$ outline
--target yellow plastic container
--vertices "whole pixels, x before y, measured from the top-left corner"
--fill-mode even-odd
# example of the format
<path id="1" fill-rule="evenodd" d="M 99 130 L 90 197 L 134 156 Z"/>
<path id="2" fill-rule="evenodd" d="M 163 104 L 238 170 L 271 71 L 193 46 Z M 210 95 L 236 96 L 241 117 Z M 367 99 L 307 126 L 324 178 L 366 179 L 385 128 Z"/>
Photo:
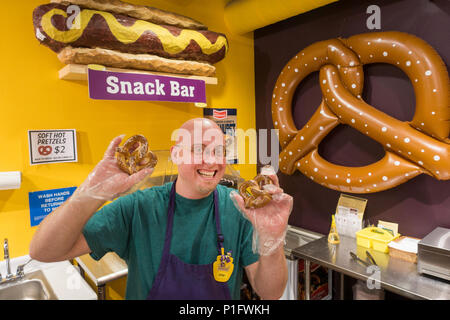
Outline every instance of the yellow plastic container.
<path id="1" fill-rule="evenodd" d="M 389 252 L 388 243 L 400 236 L 400 234 L 394 237 L 391 233 L 387 231 L 377 227 L 369 227 L 356 232 L 357 245 L 367 248 L 372 248 L 376 251 L 387 253 Z"/>

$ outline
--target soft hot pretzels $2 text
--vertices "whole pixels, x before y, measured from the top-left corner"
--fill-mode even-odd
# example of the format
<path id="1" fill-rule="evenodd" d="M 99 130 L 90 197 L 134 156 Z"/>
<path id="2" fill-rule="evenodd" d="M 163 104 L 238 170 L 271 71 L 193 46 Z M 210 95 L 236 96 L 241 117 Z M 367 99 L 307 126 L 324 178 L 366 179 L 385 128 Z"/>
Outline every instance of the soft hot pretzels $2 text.
<path id="1" fill-rule="evenodd" d="M 279 167 L 282 172 L 289 175 L 298 170 L 317 183 L 332 189 L 352 193 L 371 193 L 389 189 L 405 182 L 420 174 L 424 173 L 441 180 L 450 180 L 450 142 L 448 138 L 450 130 L 449 79 L 445 64 L 433 48 L 424 41 L 412 35 L 400 32 L 375 32 L 356 35 L 346 39 L 333 39 L 315 43 L 302 50 L 286 64 L 277 80 L 272 98 L 272 116 L 275 129 L 279 129 L 279 139 L 282 149 L 279 158 Z M 380 111 L 364 102 L 361 98 L 363 86 L 363 64 L 387 63 L 398 67 L 405 72 L 412 84 L 416 95 L 416 105 L 414 117 L 410 122 L 400 121 Z M 361 167 L 349 167 L 332 164 L 321 157 L 318 152 L 318 146 L 327 134 L 340 123 L 349 125 L 383 145 L 386 153 L 382 159 L 372 164 Z M 323 98 L 317 110 L 303 128 L 297 129 L 292 118 L 291 104 L 295 90 L 300 82 L 309 74 L 320 70 L 319 80 Z"/>

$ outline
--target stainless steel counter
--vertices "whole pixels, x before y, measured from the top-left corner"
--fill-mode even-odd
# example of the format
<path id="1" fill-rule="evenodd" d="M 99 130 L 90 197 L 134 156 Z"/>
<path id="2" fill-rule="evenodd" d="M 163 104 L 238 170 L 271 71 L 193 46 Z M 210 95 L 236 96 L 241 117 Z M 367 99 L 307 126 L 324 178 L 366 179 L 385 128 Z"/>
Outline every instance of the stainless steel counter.
<path id="1" fill-rule="evenodd" d="M 98 300 L 105 300 L 105 286 L 108 282 L 127 276 L 128 272 L 127 264 L 118 255 L 113 252 L 109 252 L 102 257 L 99 261 L 96 261 L 88 254 L 75 258 L 76 261 L 81 269 L 83 274 L 91 279 L 97 287 L 98 291 Z"/>
<path id="2" fill-rule="evenodd" d="M 307 243 L 320 238 L 325 235 L 308 230 L 294 226 L 288 225 L 285 241 L 284 250 L 286 258 L 291 259 L 296 259 L 292 254 L 292 250 Z"/>
<path id="3" fill-rule="evenodd" d="M 403 260 L 392 258 L 387 254 L 357 246 L 355 238 L 340 236 L 340 243 L 336 245 L 329 244 L 326 237 L 318 239 L 292 250 L 292 254 L 298 258 L 305 259 L 305 276 L 306 280 L 305 287 L 310 288 L 309 277 L 306 273 L 311 261 L 314 262 L 351 277 L 366 281 L 370 286 L 379 287 L 403 296 L 414 299 L 443 299 L 450 300 L 450 283 L 442 280 L 419 274 L 417 271 L 417 265 Z M 379 268 L 372 267 L 368 267 L 359 262 L 354 261 L 350 256 L 350 251 L 355 252 L 360 259 L 367 261 L 366 254 L 366 249 L 373 256 Z"/>

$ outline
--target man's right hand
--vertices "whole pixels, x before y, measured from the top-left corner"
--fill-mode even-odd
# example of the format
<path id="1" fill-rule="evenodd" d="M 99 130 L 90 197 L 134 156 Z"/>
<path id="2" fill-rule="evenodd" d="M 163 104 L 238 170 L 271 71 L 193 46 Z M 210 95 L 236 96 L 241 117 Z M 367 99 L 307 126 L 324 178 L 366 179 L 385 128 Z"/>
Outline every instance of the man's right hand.
<path id="1" fill-rule="evenodd" d="M 105 153 L 103 158 L 96 166 L 76 192 L 78 197 L 87 197 L 107 201 L 111 200 L 128 191 L 136 184 L 152 173 L 154 169 L 152 168 L 145 168 L 134 174 L 130 175 L 124 172 L 118 167 L 115 156 L 116 149 L 122 141 L 123 135 L 117 137 L 112 140 Z"/>
<path id="2" fill-rule="evenodd" d="M 40 224 L 30 244 L 30 257 L 37 260 L 45 262 L 52 262 L 70 259 L 91 252 L 82 231 L 86 223 L 105 201 L 111 200 L 121 195 L 129 190 L 140 181 L 153 172 L 153 168 L 146 168 L 132 175 L 130 175 L 120 170 L 116 162 L 115 156 L 115 152 L 123 137 L 120 136 L 113 139 L 106 151 L 102 160 L 100 161 L 80 187 L 76 189 L 74 194 L 51 214 L 46 217 Z"/>

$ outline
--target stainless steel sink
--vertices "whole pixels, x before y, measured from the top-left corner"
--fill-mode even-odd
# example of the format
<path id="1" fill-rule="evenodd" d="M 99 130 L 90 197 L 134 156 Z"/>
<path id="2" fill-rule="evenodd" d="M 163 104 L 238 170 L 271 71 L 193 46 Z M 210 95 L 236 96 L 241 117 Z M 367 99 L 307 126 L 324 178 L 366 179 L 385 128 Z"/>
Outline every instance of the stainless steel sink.
<path id="1" fill-rule="evenodd" d="M 23 279 L 16 281 L 0 285 L 0 300 L 53 300 L 57 299 L 57 298 L 47 280 L 45 276 L 41 270 L 36 271 L 26 275 Z"/>

